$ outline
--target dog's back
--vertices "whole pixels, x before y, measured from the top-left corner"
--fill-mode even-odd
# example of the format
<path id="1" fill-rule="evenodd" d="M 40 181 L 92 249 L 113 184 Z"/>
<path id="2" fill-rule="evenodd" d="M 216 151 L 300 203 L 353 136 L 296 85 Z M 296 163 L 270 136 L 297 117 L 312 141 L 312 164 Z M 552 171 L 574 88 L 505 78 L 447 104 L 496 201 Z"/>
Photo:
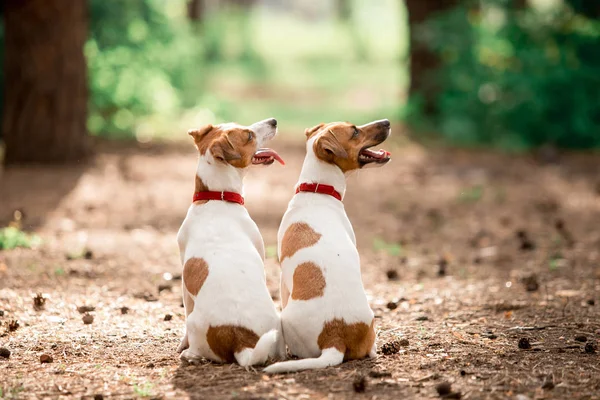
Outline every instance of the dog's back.
<path id="1" fill-rule="evenodd" d="M 262 258 L 255 244 L 261 238 L 257 228 L 244 207 L 222 202 L 214 202 L 200 207 L 191 208 L 178 236 L 178 241 L 185 244 L 183 254 L 183 287 L 190 310 L 187 322 L 187 330 L 189 337 L 189 347 L 183 357 L 191 358 L 199 356 L 222 362 L 233 362 L 236 355 L 247 349 L 254 349 L 262 336 L 273 329 L 280 331 L 279 318 L 266 286 Z M 267 355 L 275 356 L 270 350 L 274 347 L 270 345 Z M 278 339 L 274 335 L 270 340 Z"/>

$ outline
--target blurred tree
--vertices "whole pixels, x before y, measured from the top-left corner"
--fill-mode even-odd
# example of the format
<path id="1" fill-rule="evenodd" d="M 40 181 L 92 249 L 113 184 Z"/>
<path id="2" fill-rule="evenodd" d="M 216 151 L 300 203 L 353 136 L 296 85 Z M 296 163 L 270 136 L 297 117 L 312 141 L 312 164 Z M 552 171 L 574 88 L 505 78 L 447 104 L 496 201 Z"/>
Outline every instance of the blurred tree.
<path id="1" fill-rule="evenodd" d="M 600 19 L 600 0 L 567 0 L 565 1 L 576 13 L 584 15 L 589 18 L 596 19 Z"/>
<path id="2" fill-rule="evenodd" d="M 191 21 L 198 22 L 202 22 L 205 16 L 206 7 L 205 0 L 190 0 L 188 3 L 188 16 Z"/>
<path id="3" fill-rule="evenodd" d="M 336 13 L 337 17 L 340 21 L 347 22 L 351 20 L 352 14 L 351 1 L 349 0 L 337 0 L 335 1 L 335 5 Z"/>
<path id="4" fill-rule="evenodd" d="M 437 93 L 439 89 L 432 78 L 430 74 L 436 71 L 440 63 L 437 55 L 431 51 L 426 42 L 425 38 L 418 36 L 424 32 L 419 30 L 420 25 L 438 13 L 451 9 L 457 2 L 457 0 L 406 0 L 406 6 L 408 11 L 408 15 L 410 35 L 410 76 L 411 80 L 409 92 L 411 97 L 418 96 L 422 96 L 423 104 L 423 110 L 426 115 L 430 115 L 435 114 Z"/>
<path id="5" fill-rule="evenodd" d="M 87 90 L 86 67 L 83 49 L 87 36 L 87 2 L 83 0 L 71 1 L 67 7 L 62 0 L 5 0 L 3 13 L 5 28 L 5 49 L 4 70 L 5 84 L 2 129 L 6 147 L 5 164 L 66 162 L 80 160 L 89 153 L 89 145 L 86 128 L 87 108 Z"/>

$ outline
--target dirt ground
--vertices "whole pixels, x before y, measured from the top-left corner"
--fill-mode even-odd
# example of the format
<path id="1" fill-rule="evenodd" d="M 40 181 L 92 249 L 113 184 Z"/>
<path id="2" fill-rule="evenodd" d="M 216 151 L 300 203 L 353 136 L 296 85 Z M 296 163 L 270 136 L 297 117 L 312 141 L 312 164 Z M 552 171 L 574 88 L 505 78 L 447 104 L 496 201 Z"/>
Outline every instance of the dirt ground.
<path id="1" fill-rule="evenodd" d="M 36 231 L 44 241 L 40 248 L 0 251 L 0 346 L 10 350 L 10 359 L 0 357 L 0 398 L 57 398 L 338 399 L 378 399 L 439 398 L 438 389 L 452 392 L 447 398 L 480 399 L 600 399 L 600 232 L 600 157 L 596 154 L 511 156 L 482 152 L 423 148 L 414 144 L 391 144 L 393 162 L 379 170 L 365 170 L 350 178 L 345 205 L 359 242 L 364 283 L 377 318 L 379 357 L 318 371 L 272 376 L 237 366 L 206 363 L 194 366 L 181 364 L 175 351 L 184 327 L 179 275 L 181 271 L 175 237 L 189 204 L 194 185 L 195 151 L 188 142 L 179 144 L 128 145 L 121 143 L 101 143 L 96 159 L 76 167 L 11 168 L 0 175 L 0 226 L 6 226 L 20 210 L 24 229 Z M 267 282 L 277 303 L 278 267 L 274 254 L 278 224 L 292 193 L 303 158 L 303 145 L 278 139 L 273 144 L 288 164 L 253 169 L 246 181 L 246 205 L 261 229 L 268 249 Z M 94 322 L 85 325 L 82 306 L 87 306 Z M 34 307 L 36 292 L 47 299 L 42 307 Z M 41 363 L 41 356 L 51 356 L 53 363 Z M 19 329 L 11 330 L 11 321 L 18 321 Z"/>

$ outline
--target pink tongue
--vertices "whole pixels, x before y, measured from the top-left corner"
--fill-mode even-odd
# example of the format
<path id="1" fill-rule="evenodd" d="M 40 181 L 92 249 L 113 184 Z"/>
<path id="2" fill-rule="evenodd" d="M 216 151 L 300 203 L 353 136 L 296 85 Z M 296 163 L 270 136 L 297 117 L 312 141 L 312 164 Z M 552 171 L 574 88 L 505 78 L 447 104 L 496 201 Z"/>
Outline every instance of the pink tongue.
<path id="1" fill-rule="evenodd" d="M 262 149 L 258 149 L 254 155 L 254 157 L 272 157 L 280 163 L 280 164 L 285 165 L 285 163 L 283 159 L 273 150 L 269 148 L 260 148 Z"/>
<path id="2" fill-rule="evenodd" d="M 373 151 L 369 149 L 364 149 L 361 153 L 368 156 L 379 159 L 382 159 L 386 157 L 391 155 L 391 153 L 385 150 Z"/>

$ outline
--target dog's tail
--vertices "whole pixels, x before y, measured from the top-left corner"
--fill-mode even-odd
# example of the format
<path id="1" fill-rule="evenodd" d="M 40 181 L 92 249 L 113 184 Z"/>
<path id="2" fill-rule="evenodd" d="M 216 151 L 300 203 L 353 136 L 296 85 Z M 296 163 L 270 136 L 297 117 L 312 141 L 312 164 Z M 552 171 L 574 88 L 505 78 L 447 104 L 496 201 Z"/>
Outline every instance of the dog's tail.
<path id="1" fill-rule="evenodd" d="M 322 369 L 331 366 L 335 366 L 341 364 L 344 358 L 344 352 L 332 347 L 323 350 L 319 358 L 314 358 L 295 360 L 280 362 L 274 364 L 264 369 L 264 372 L 271 373 L 280 373 L 291 372 L 310 369 Z"/>
<path id="2" fill-rule="evenodd" d="M 260 337 L 253 349 L 247 349 L 234 355 L 238 364 L 245 367 L 255 365 L 264 364 L 267 360 L 269 356 L 278 354 L 279 339 L 281 335 L 279 335 L 278 330 L 274 329 L 267 332 Z"/>

